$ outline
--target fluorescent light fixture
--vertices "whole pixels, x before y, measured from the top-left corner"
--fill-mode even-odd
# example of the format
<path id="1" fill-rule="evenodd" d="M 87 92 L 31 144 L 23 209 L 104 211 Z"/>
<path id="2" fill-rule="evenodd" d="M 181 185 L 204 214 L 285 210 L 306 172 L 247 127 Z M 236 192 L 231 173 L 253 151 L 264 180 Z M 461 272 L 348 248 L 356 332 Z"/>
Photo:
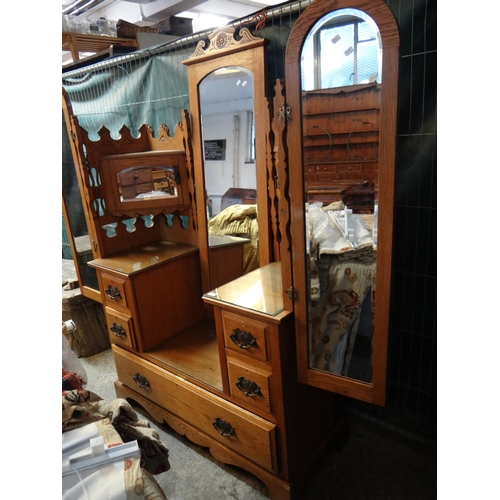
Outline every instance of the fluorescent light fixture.
<path id="1" fill-rule="evenodd" d="M 240 73 L 241 71 L 241 69 L 237 67 L 224 67 L 216 70 L 213 72 L 217 75 L 227 74 L 236 73 Z"/>

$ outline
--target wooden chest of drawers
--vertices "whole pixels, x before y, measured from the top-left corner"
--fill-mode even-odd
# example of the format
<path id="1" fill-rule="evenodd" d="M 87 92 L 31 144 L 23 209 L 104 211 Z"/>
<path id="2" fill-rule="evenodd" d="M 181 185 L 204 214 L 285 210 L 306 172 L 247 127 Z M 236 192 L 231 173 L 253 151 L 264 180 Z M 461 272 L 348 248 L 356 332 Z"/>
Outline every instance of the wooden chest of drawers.
<path id="1" fill-rule="evenodd" d="M 198 250 L 188 245 L 170 242 L 158 242 L 126 253 L 92 261 L 88 264 L 97 269 L 105 308 L 106 319 L 111 342 L 140 351 L 146 351 L 166 339 L 173 336 L 200 321 L 205 315 L 201 298 L 201 284 L 199 274 L 199 265 Z M 178 287 L 164 285 L 175 282 L 190 285 Z M 189 315 L 184 314 L 186 310 L 190 311 Z"/>
<path id="2" fill-rule="evenodd" d="M 265 483 L 273 500 L 295 500 L 307 473 L 306 463 L 318 449 L 329 444 L 339 430 L 340 414 L 331 394 L 298 384 L 296 373 L 294 342 L 289 342 L 293 315 L 284 310 L 280 282 L 281 271 L 279 263 L 272 263 L 203 295 L 203 301 L 211 308 L 215 329 L 203 331 L 203 321 L 170 337 L 165 334 L 151 341 L 151 331 L 145 328 L 142 309 L 138 311 L 139 293 L 146 293 L 144 288 L 137 288 L 137 275 L 122 276 L 100 268 L 102 289 L 111 291 L 104 303 L 108 324 L 121 323 L 124 332 L 120 335 L 113 333 L 113 349 L 118 377 L 115 386 L 118 397 L 132 398 L 145 407 L 156 420 L 166 422 L 198 444 L 209 447 L 213 456 L 251 472 Z M 185 254 L 176 264 L 178 272 L 190 261 Z M 248 290 L 259 286 L 259 293 L 248 294 Z"/>

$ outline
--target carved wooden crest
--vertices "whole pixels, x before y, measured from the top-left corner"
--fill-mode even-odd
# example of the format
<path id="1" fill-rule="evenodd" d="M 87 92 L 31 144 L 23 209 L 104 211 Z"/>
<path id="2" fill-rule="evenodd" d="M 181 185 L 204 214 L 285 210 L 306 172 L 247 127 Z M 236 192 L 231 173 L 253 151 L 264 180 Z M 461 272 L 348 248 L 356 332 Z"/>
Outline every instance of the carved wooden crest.
<path id="1" fill-rule="evenodd" d="M 238 29 L 231 26 L 223 26 L 212 32 L 208 37 L 208 41 L 201 40 L 198 44 L 194 52 L 188 60 L 184 61 L 185 65 L 195 61 L 199 61 L 200 59 L 216 57 L 224 53 L 229 53 L 247 49 L 264 43 L 264 39 L 253 36 L 249 29 L 245 27 Z"/>

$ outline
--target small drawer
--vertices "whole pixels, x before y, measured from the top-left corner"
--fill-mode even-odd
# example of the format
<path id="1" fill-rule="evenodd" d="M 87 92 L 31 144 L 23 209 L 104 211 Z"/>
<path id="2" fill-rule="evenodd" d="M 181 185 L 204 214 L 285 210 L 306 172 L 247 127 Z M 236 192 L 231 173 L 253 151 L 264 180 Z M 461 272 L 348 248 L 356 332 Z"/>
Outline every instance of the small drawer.
<path id="1" fill-rule="evenodd" d="M 338 168 L 339 173 L 354 172 L 362 172 L 362 165 L 360 164 L 340 164 Z"/>
<path id="2" fill-rule="evenodd" d="M 111 343 L 115 343 L 123 346 L 132 348 L 134 347 L 133 336 L 133 324 L 130 315 L 117 311 L 108 307 L 105 307 L 105 313 L 107 325 Z"/>
<path id="3" fill-rule="evenodd" d="M 117 307 L 126 308 L 128 307 L 126 293 L 125 284 L 126 280 L 102 273 L 101 275 L 103 290 L 104 303 L 112 308 Z"/>
<path id="4" fill-rule="evenodd" d="M 142 183 L 138 184 L 129 186 L 124 186 L 122 189 L 122 193 L 123 199 L 127 200 L 131 200 L 142 194 L 148 193 L 152 191 L 153 187 L 152 183 Z"/>
<path id="5" fill-rule="evenodd" d="M 275 424 L 235 405 L 125 350 L 118 346 L 112 345 L 119 380 L 133 390 L 161 406 L 166 410 L 194 426 L 202 432 L 268 470 L 277 473 L 277 459 L 275 439 Z"/>
<path id="6" fill-rule="evenodd" d="M 269 324 L 240 315 L 222 310 L 222 318 L 225 346 L 228 348 L 255 358 L 267 361 L 266 339 L 265 334 Z"/>
<path id="7" fill-rule="evenodd" d="M 258 367 L 244 362 L 228 356 L 227 361 L 228 374 L 231 396 L 255 408 L 271 413 L 270 389 L 272 374 L 268 369 Z"/>
<path id="8" fill-rule="evenodd" d="M 335 165 L 319 165 L 321 166 L 316 166 L 316 173 L 337 173 L 337 166 Z"/>
<path id="9" fill-rule="evenodd" d="M 138 168 L 129 169 L 123 171 L 119 174 L 121 186 L 127 186 L 150 182 L 152 182 L 152 169 L 149 167 Z"/>

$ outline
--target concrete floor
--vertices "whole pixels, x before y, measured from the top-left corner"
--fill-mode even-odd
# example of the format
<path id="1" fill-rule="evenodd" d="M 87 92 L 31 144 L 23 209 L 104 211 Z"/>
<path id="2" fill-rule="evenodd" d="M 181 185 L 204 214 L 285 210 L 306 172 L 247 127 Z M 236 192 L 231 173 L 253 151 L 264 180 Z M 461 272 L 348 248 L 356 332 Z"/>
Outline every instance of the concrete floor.
<path id="1" fill-rule="evenodd" d="M 354 415 L 348 419 L 348 432 L 346 443 L 338 449 L 332 449 L 311 474 L 304 500 L 431 500 L 437 497 L 437 454 L 434 446 L 403 437 Z M 222 464 L 213 458 L 206 449 L 195 445 L 166 426 L 158 426 L 151 420 L 151 426 L 157 430 L 161 439 L 169 449 L 170 470 L 155 477 L 169 500 L 263 500 L 268 498 L 265 486 L 253 476 L 232 466 Z M 114 384 L 116 373 L 111 348 L 97 355 L 80 359 L 88 380 L 87 388 L 105 399 L 115 399 Z M 148 414 L 138 407 L 137 412 L 148 419 Z"/>

